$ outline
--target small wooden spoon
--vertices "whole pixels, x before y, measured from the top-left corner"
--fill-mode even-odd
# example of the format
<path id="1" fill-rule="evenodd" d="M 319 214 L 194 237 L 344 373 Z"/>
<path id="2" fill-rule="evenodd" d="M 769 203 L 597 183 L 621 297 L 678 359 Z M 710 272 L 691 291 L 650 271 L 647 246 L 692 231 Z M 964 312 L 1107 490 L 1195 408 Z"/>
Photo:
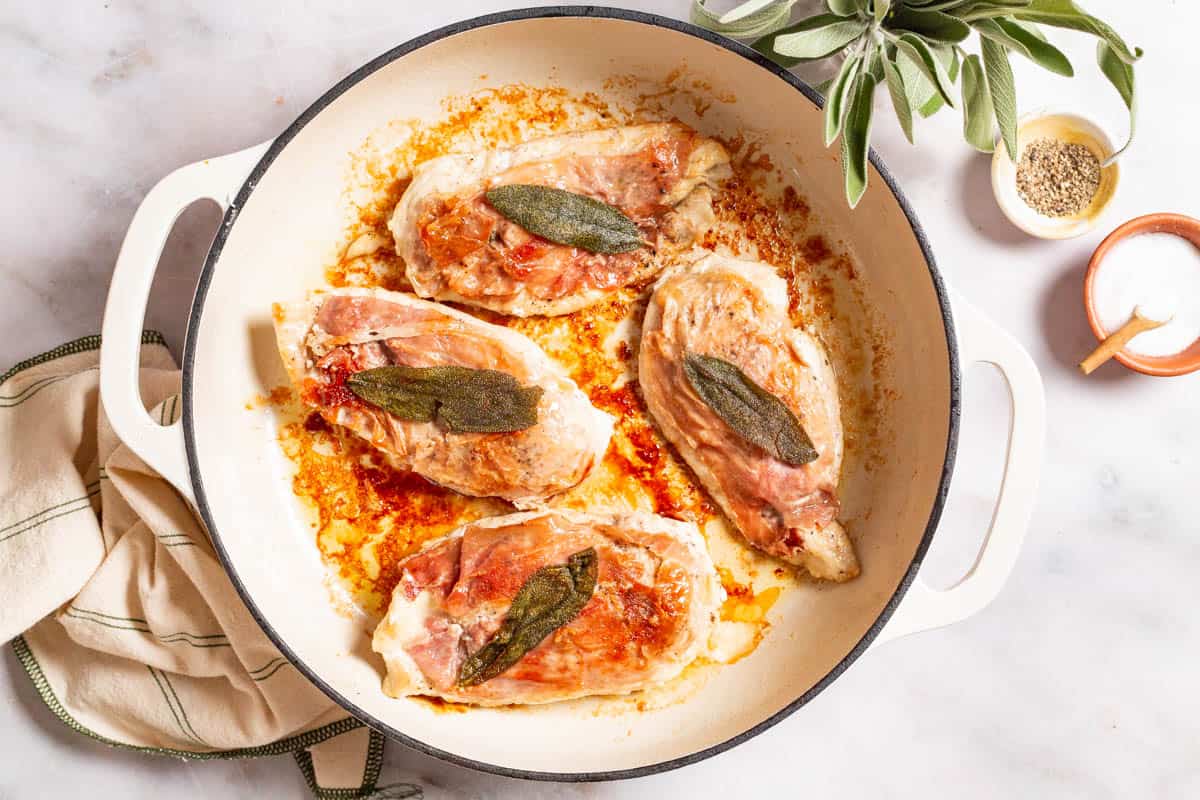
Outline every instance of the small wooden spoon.
<path id="1" fill-rule="evenodd" d="M 1086 375 L 1090 374 L 1101 365 L 1110 359 L 1138 334 L 1161 327 L 1171 320 L 1155 320 L 1142 315 L 1140 307 L 1135 307 L 1132 318 L 1119 329 L 1107 337 L 1090 355 L 1079 364 L 1081 371 Z"/>

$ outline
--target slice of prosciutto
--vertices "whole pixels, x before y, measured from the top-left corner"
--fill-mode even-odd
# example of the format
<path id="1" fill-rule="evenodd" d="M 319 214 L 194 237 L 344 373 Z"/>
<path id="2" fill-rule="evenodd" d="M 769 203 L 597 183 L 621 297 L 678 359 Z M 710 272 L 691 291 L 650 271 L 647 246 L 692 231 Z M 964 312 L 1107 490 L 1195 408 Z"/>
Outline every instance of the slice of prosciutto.
<path id="1" fill-rule="evenodd" d="M 565 314 L 595 303 L 613 290 L 651 278 L 662 266 L 665 252 L 688 246 L 714 223 L 711 192 L 729 172 L 729 156 L 721 145 L 678 123 L 654 123 L 562 135 L 531 141 L 512 148 L 443 156 L 418 165 L 388 224 L 413 289 L 420 296 L 466 303 L 517 316 Z M 618 208 L 637 224 L 649 246 L 625 253 L 606 255 L 554 243 L 533 234 L 502 216 L 485 199 L 487 189 L 508 184 L 545 185 L 591 197 Z"/>
<path id="2" fill-rule="evenodd" d="M 837 494 L 843 451 L 843 435 L 836 379 L 824 348 L 815 337 L 790 325 L 786 285 L 770 265 L 709 255 L 688 268 L 666 273 L 656 286 L 645 317 L 639 359 L 639 380 L 648 409 L 664 435 L 677 449 L 746 540 L 760 550 L 806 569 L 815 578 L 846 581 L 859 573 L 859 565 L 850 540 L 836 518 L 840 510 Z M 690 385 L 682 366 L 686 353 L 715 357 L 734 364 L 750 379 L 783 402 L 798 418 L 819 454 L 817 459 L 799 467 L 782 461 L 740 436 L 705 403 Z"/>
<path id="3" fill-rule="evenodd" d="M 373 646 L 388 668 L 383 691 L 392 696 L 422 695 L 481 705 L 537 704 L 599 694 L 625 694 L 670 680 L 706 649 L 725 592 L 696 525 L 645 513 L 589 513 L 549 510 L 489 518 L 468 524 L 404 560 L 389 609 L 374 633 Z M 543 567 L 565 564 L 572 555 L 592 547 L 599 563 L 594 592 L 575 618 L 551 633 L 502 673 L 476 685 L 458 685 L 464 660 L 486 645 L 500 627 L 516 594 L 528 578 Z"/>
<path id="4" fill-rule="evenodd" d="M 303 402 L 319 411 L 328 422 L 347 428 L 388 455 L 393 465 L 463 494 L 500 497 L 523 508 L 577 485 L 605 455 L 614 419 L 595 408 L 574 381 L 531 340 L 517 332 L 476 319 L 462 312 L 405 294 L 375 289 L 341 289 L 274 307 L 277 341 L 285 367 Z M 452 365 L 509 372 L 523 385 L 542 387 L 537 424 L 524 430 L 502 433 L 449 432 L 435 422 L 404 421 L 358 398 L 346 387 L 346 379 L 357 371 L 389 365 L 424 367 Z"/>

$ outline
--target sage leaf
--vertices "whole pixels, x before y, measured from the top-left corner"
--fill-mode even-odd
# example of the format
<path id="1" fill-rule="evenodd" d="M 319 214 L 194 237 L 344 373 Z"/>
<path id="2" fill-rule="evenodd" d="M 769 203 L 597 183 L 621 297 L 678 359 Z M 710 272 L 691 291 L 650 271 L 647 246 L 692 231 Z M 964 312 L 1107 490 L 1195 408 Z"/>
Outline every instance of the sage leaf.
<path id="1" fill-rule="evenodd" d="M 911 110 L 914 114 L 936 98 L 940 104 L 941 100 L 933 83 L 924 77 L 923 73 L 911 59 L 901 56 L 894 44 L 888 44 L 888 50 L 890 59 L 896 66 L 903 80 Z"/>
<path id="2" fill-rule="evenodd" d="M 819 29 L 842 20 L 832 13 L 816 15 L 791 25 L 775 30 L 750 44 L 753 49 L 786 68 L 790 68 L 798 64 L 812 59 L 792 57 L 784 55 L 778 52 L 775 47 L 776 42 L 781 36 Z"/>
<path id="3" fill-rule="evenodd" d="M 841 17 L 856 17 L 859 11 L 859 6 L 857 0 L 826 0 L 826 5 L 831 13 Z"/>
<path id="4" fill-rule="evenodd" d="M 946 105 L 935 84 L 929 81 L 921 71 L 917 70 L 913 79 L 916 84 L 923 87 L 921 95 L 925 100 L 917 109 L 923 118 L 927 118 L 939 111 Z M 953 46 L 945 45 L 935 45 L 930 48 L 946 70 L 948 78 L 952 84 L 957 81 L 960 67 L 957 51 Z M 908 59 L 901 59 L 901 62 L 908 62 Z M 908 76 L 906 72 L 906 81 Z"/>
<path id="5" fill-rule="evenodd" d="M 981 35 L 991 39 L 1023 55 L 1045 69 L 1059 75 L 1070 77 L 1074 76 L 1074 69 L 1065 55 L 1035 32 L 1011 20 L 998 18 L 978 21 L 971 24 Z"/>
<path id="6" fill-rule="evenodd" d="M 877 24 L 882 24 L 890 9 L 892 4 L 892 0 L 875 0 L 874 5 L 874 19 Z"/>
<path id="7" fill-rule="evenodd" d="M 692 0 L 690 17 L 692 23 L 733 38 L 748 38 L 761 36 L 786 25 L 790 17 L 795 0 L 788 0 L 765 6 L 743 16 L 727 21 L 728 16 L 752 4 L 746 3 L 723 16 L 711 12 L 705 5 L 705 0 Z"/>
<path id="8" fill-rule="evenodd" d="M 1107 41 L 1102 40 L 1097 43 L 1097 60 L 1101 71 L 1117 90 L 1129 111 L 1129 137 L 1123 146 L 1105 161 L 1104 166 L 1111 164 L 1131 145 L 1135 134 L 1136 120 L 1136 104 L 1134 70 L 1131 65 L 1123 61 Z"/>
<path id="9" fill-rule="evenodd" d="M 868 157 L 873 105 L 873 97 L 877 80 L 868 72 L 862 72 L 856 80 L 854 91 L 848 108 L 842 145 L 842 162 L 847 200 L 851 208 L 855 208 L 865 192 L 868 182 Z"/>
<path id="10" fill-rule="evenodd" d="M 922 118 L 928 118 L 939 111 L 945 106 L 945 102 L 937 91 L 935 87 L 931 85 L 928 100 L 918 108 L 918 112 Z M 926 80 L 922 77 L 922 81 Z"/>
<path id="11" fill-rule="evenodd" d="M 738 435 L 784 463 L 799 466 L 817 459 L 818 455 L 809 437 L 792 411 L 779 399 L 755 383 L 735 365 L 715 357 L 687 352 L 683 361 L 683 370 L 690 386 L 705 403 Z"/>
<path id="12" fill-rule="evenodd" d="M 1030 35 L 1043 42 L 1049 41 L 1046 36 L 1036 24 L 1008 18 L 996 18 L 1009 25 L 1015 26 L 1025 31 Z"/>
<path id="13" fill-rule="evenodd" d="M 875 47 L 871 48 L 868 55 L 864 56 L 867 71 L 874 77 L 877 85 L 884 82 L 886 78 L 883 67 L 884 59 L 882 53 L 883 47 L 883 43 L 878 43 Z"/>
<path id="14" fill-rule="evenodd" d="M 520 431 L 536 425 L 538 405 L 543 391 L 540 386 L 524 387 L 510 373 L 457 366 L 415 367 L 394 365 L 364 370 L 353 374 L 346 381 L 347 388 L 361 399 L 402 420 L 418 422 L 436 422 L 450 432 L 475 432 L 496 433 Z"/>
<path id="15" fill-rule="evenodd" d="M 982 36 L 981 47 L 984 73 L 996 120 L 1007 151 L 1011 160 L 1016 161 L 1018 153 L 1017 140 L 1017 105 L 1014 78 L 1005 47 L 991 39 Z"/>
<path id="16" fill-rule="evenodd" d="M 730 10 L 719 18 L 719 22 L 725 24 L 736 22 L 758 12 L 771 5 L 776 0 L 749 0 Z"/>
<path id="17" fill-rule="evenodd" d="M 1140 48 L 1131 49 L 1117 33 L 1110 26 L 1080 9 L 1072 0 L 1033 0 L 1028 5 L 1012 10 L 1011 14 L 1016 19 L 1079 31 L 1093 35 L 1106 42 L 1121 61 L 1131 64 L 1143 55 Z"/>
<path id="18" fill-rule="evenodd" d="M 566 564 L 546 566 L 534 572 L 522 585 L 514 597 L 499 629 L 487 643 L 466 658 L 460 670 L 457 683 L 461 688 L 478 685 L 503 673 L 551 634 L 576 618 L 594 594 L 598 579 L 598 557 L 594 547 L 570 555 Z"/>
<path id="19" fill-rule="evenodd" d="M 898 65 L 890 59 L 885 59 L 884 66 L 887 87 L 897 119 L 904 133 L 910 144 L 914 143 L 913 128 L 913 109 L 907 93 L 902 74 Z"/>
<path id="20" fill-rule="evenodd" d="M 913 7 L 931 11 L 946 11 L 975 2 L 975 0 L 909 0 L 904 4 Z"/>
<path id="21" fill-rule="evenodd" d="M 930 48 L 946 70 L 948 77 L 952 85 L 958 80 L 960 69 L 960 61 L 957 49 L 952 45 L 938 44 Z M 945 104 L 941 96 L 934 87 L 930 86 L 929 100 L 920 108 L 921 117 L 927 118 L 931 116 L 942 108 Z M 922 75 L 921 80 L 928 83 Z"/>
<path id="22" fill-rule="evenodd" d="M 852 20 L 840 19 L 823 27 L 779 35 L 774 42 L 774 49 L 783 55 L 799 59 L 823 58 L 835 52 L 864 33 L 868 24 L 863 20 Z"/>
<path id="23" fill-rule="evenodd" d="M 974 0 L 947 10 L 947 12 L 967 22 L 982 19 L 1000 17 L 1007 17 L 1019 9 L 1030 6 L 1033 0 Z"/>
<path id="24" fill-rule="evenodd" d="M 964 61 L 962 71 L 963 130 L 966 141 L 978 150 L 985 152 L 993 152 L 995 145 L 994 131 L 995 123 L 995 116 L 981 61 L 977 55 L 971 54 Z"/>
<path id="25" fill-rule="evenodd" d="M 907 0 L 904 4 L 911 7 L 923 10 L 936 11 L 943 11 L 975 1 L 976 0 Z"/>
<path id="26" fill-rule="evenodd" d="M 950 106 L 954 105 L 951 95 L 953 88 L 953 82 L 942 63 L 934 54 L 927 43 L 914 34 L 906 33 L 901 35 L 896 44 L 899 53 L 908 59 L 918 68 L 925 78 L 933 84 L 943 102 Z"/>
<path id="27" fill-rule="evenodd" d="M 617 208 L 590 197 L 547 186 L 519 184 L 509 184 L 488 189 L 485 198 L 500 214 L 534 234 L 556 243 L 602 254 L 614 254 L 633 251 L 646 245 L 635 223 Z"/>
<path id="28" fill-rule="evenodd" d="M 826 102 L 824 112 L 824 128 L 825 145 L 828 146 L 837 139 L 841 130 L 845 109 L 845 98 L 862 62 L 862 57 L 856 54 L 846 58 L 826 93 Z"/>
<path id="29" fill-rule="evenodd" d="M 939 11 L 920 9 L 901 5 L 894 10 L 887 26 L 897 30 L 909 31 L 929 40 L 950 43 L 960 43 L 970 35 L 970 27 L 961 20 Z"/>

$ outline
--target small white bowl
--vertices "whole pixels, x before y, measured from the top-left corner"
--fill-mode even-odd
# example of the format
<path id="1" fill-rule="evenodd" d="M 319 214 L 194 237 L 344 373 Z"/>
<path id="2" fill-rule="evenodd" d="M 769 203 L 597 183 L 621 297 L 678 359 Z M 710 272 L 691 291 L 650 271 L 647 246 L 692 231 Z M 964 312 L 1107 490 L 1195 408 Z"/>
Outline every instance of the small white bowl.
<path id="1" fill-rule="evenodd" d="M 1067 239 L 1085 234 L 1097 225 L 1115 194 L 1119 178 L 1119 167 L 1116 162 L 1102 169 L 1099 187 L 1090 205 L 1077 215 L 1051 217 L 1038 213 L 1021 198 L 1016 185 L 1017 163 L 1026 145 L 1036 139 L 1047 138 L 1084 145 L 1103 163 L 1113 154 L 1114 148 L 1110 138 L 1097 124 L 1076 114 L 1056 111 L 1039 110 L 1023 116 L 1018 122 L 1018 151 L 1017 162 L 1010 159 L 1002 141 L 997 142 L 992 162 L 992 186 L 996 201 L 1007 218 L 1020 229 L 1033 236 L 1046 239 Z"/>

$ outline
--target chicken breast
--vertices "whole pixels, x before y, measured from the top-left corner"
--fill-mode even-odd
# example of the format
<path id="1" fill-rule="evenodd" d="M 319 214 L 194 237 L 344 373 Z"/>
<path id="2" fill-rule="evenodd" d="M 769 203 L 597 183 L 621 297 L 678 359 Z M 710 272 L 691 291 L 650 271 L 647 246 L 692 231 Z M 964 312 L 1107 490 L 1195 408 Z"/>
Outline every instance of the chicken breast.
<path id="1" fill-rule="evenodd" d="M 535 343 L 519 333 L 481 321 L 453 309 L 404 294 L 375 289 L 342 289 L 274 307 L 278 347 L 289 375 L 302 400 L 330 422 L 343 426 L 385 452 L 397 468 L 416 472 L 431 481 L 467 495 L 499 497 L 525 508 L 578 484 L 603 457 L 612 432 L 613 418 L 593 407 L 584 393 Z M 346 387 L 346 379 L 357 371 L 389 365 L 424 367 L 452 365 L 501 371 L 512 375 L 523 385 L 542 387 L 535 426 L 503 433 L 450 432 L 435 422 L 404 421 L 360 399 Z"/>
<path id="2" fill-rule="evenodd" d="M 839 511 L 837 491 L 844 448 L 836 380 L 825 350 L 811 334 L 793 328 L 788 317 L 786 284 L 769 265 L 709 255 L 688 268 L 668 272 L 656 285 L 644 322 L 639 361 L 639 381 L 650 414 L 747 541 L 760 550 L 806 569 L 816 578 L 842 582 L 857 575 L 860 569 L 851 543 L 836 518 Z M 702 400 L 687 380 L 682 364 L 686 353 L 715 357 L 736 365 L 751 380 L 783 402 L 797 416 L 819 455 L 815 460 L 801 466 L 785 463 L 739 435 Z"/>
<path id="3" fill-rule="evenodd" d="M 384 691 L 392 696 L 425 695 L 478 705 L 537 704 L 597 694 L 623 694 L 668 681 L 705 650 L 725 593 L 696 525 L 645 513 L 584 513 L 559 510 L 520 513 L 485 519 L 467 525 L 401 562 L 401 576 L 386 614 L 374 633 L 373 646 L 387 664 Z M 567 563 L 571 556 L 591 548 L 596 555 L 595 587 L 576 617 L 552 632 L 497 676 L 471 686 L 459 683 L 464 664 L 495 636 L 521 587 L 538 569 Z"/>
<path id="4" fill-rule="evenodd" d="M 657 123 L 568 134 L 528 142 L 513 148 L 444 156 L 419 165 L 388 223 L 414 292 L 423 297 L 462 302 L 517 316 L 566 314 L 594 303 L 613 290 L 649 278 L 662 267 L 664 252 L 689 245 L 712 225 L 711 189 L 729 173 L 729 156 L 721 145 L 678 123 Z M 554 243 L 533 234 L 500 215 L 485 199 L 487 189 L 508 184 L 545 185 L 591 197 L 616 207 L 636 223 L 650 247 L 607 256 Z"/>

